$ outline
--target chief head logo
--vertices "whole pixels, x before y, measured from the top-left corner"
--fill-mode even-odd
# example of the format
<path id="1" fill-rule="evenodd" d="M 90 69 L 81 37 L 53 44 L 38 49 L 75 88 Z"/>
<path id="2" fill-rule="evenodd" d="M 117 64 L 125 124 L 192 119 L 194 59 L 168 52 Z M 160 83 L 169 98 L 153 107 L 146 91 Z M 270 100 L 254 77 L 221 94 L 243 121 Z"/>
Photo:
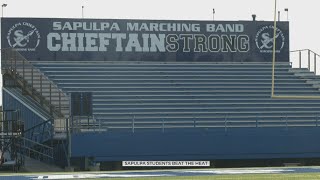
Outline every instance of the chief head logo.
<path id="1" fill-rule="evenodd" d="M 40 40 L 40 34 L 38 30 L 33 24 L 25 22 L 21 23 L 18 23 L 11 27 L 8 32 L 7 37 L 8 43 L 10 47 L 14 48 L 19 51 L 35 51 L 38 46 L 39 46 Z"/>
<path id="2" fill-rule="evenodd" d="M 274 37 L 274 26 L 264 26 L 257 32 L 255 40 L 257 48 L 259 49 L 261 53 L 272 53 L 273 51 L 273 45 L 274 39 L 276 42 L 276 52 L 279 53 L 280 53 L 284 46 L 285 42 L 285 37 L 282 31 L 278 28 L 276 30 L 276 34 Z"/>

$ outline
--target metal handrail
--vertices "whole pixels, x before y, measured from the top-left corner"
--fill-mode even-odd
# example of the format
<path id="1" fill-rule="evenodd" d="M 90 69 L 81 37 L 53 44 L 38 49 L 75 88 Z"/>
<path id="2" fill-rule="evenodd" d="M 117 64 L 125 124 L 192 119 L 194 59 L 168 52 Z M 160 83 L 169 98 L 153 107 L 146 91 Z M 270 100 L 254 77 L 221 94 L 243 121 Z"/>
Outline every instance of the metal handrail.
<path id="1" fill-rule="evenodd" d="M 302 52 L 303 52 L 307 51 L 308 53 L 308 70 L 311 71 L 311 57 L 312 55 L 310 54 L 313 54 L 313 59 L 314 69 L 314 73 L 317 74 L 317 62 L 320 57 L 320 55 L 314 51 L 313 51 L 309 49 L 303 49 L 299 50 L 294 50 L 289 52 L 292 53 L 297 53 L 298 51 L 299 55 L 299 60 L 298 58 L 299 66 L 300 70 L 302 67 Z"/>
<path id="2" fill-rule="evenodd" d="M 61 89 L 59 89 L 57 85 L 46 76 L 40 70 L 27 60 L 18 52 L 14 49 L 2 49 L 2 69 L 7 70 L 16 78 L 20 76 L 23 80 L 22 85 L 25 89 L 27 86 L 31 86 L 31 95 L 37 95 L 33 92 L 37 92 L 40 97 L 44 98 L 44 100 L 48 105 L 49 110 L 52 115 L 52 110 L 54 109 L 58 112 L 64 117 L 67 118 L 69 115 L 69 113 L 62 113 L 62 105 L 61 101 L 65 101 L 65 108 L 67 108 L 67 112 L 69 112 L 69 99 L 68 95 L 64 93 Z M 43 87 L 43 81 L 47 85 L 49 85 L 49 91 L 49 95 L 44 95 L 43 91 L 47 89 L 47 87 Z M 36 84 L 41 86 L 37 88 L 34 83 L 35 76 L 39 78 L 40 83 Z M 58 100 L 52 101 L 53 94 L 58 94 Z M 33 98 L 41 104 L 44 103 L 41 98 L 37 99 Z M 31 75 L 26 75 L 26 71 L 30 71 Z M 29 82 L 26 78 L 32 79 Z"/>
<path id="3" fill-rule="evenodd" d="M 314 54 L 315 54 L 320 57 L 320 55 L 314 51 L 310 49 L 302 49 L 298 50 L 293 50 L 289 52 L 298 52 L 302 51 L 300 52 L 305 51 L 309 51 L 313 53 Z"/>
<path id="4" fill-rule="evenodd" d="M 255 119 L 243 120 L 233 120 L 229 118 L 229 114 L 222 115 L 218 116 L 219 120 L 211 121 L 213 120 L 202 120 L 194 117 L 190 119 L 186 120 L 181 120 L 173 121 L 169 120 L 164 116 L 158 120 L 150 121 L 143 120 L 139 120 L 139 116 L 130 114 L 122 116 L 126 119 L 121 122 L 113 121 L 115 122 L 110 122 L 109 120 L 93 119 L 89 122 L 84 121 L 82 122 L 78 121 L 77 123 L 72 126 L 73 133 L 82 132 L 94 132 L 98 133 L 103 132 L 107 132 L 111 130 L 121 129 L 125 129 L 133 133 L 140 129 L 158 129 L 163 132 L 165 132 L 165 129 L 186 129 L 184 128 L 193 129 L 204 129 L 209 128 L 224 129 L 225 132 L 229 131 L 229 129 L 238 128 L 281 128 L 285 127 L 287 129 L 292 126 L 297 127 L 303 127 L 307 126 L 314 127 L 319 127 L 318 123 L 318 119 L 319 115 L 314 115 L 314 117 L 309 120 L 292 120 L 289 118 L 293 116 L 286 114 L 281 115 L 283 116 L 277 116 L 277 119 L 271 120 L 261 120 L 262 115 L 257 115 L 247 116 Z"/>
<path id="5" fill-rule="evenodd" d="M 29 152 L 33 152 L 41 156 L 49 158 L 53 160 L 54 157 L 53 148 L 49 146 L 39 143 L 23 137 L 19 138 L 21 139 L 23 143 L 22 142 L 23 146 L 21 148 L 28 150 Z M 42 151 L 43 150 L 42 152 L 38 150 L 31 148 L 35 146 L 36 146 L 41 147 Z M 32 144 L 31 146 L 27 146 L 26 144 Z M 46 152 L 48 153 L 43 153 Z"/>

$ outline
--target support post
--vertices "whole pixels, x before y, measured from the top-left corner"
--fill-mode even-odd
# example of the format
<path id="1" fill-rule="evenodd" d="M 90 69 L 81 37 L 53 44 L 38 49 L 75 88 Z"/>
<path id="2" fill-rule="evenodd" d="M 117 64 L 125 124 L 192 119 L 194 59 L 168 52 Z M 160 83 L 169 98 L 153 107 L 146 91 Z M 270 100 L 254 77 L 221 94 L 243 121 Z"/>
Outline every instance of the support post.
<path id="1" fill-rule="evenodd" d="M 61 92 L 59 90 L 59 111 L 61 114 Z"/>
<path id="2" fill-rule="evenodd" d="M 51 107 L 52 101 L 52 97 L 51 92 L 52 94 L 51 90 L 52 92 L 51 87 L 51 82 L 49 85 L 49 104 L 50 110 L 50 114 L 52 114 L 52 105 Z"/>
<path id="3" fill-rule="evenodd" d="M 70 169 L 71 163 L 71 136 L 70 129 L 70 125 L 69 121 L 70 121 L 68 117 L 66 120 L 67 137 L 68 144 L 68 148 L 67 153 L 68 151 L 67 156 L 67 164 Z"/>
<path id="4" fill-rule="evenodd" d="M 302 55 L 301 51 L 299 51 L 299 67 L 301 70 L 302 64 L 302 59 L 301 61 Z"/>
<path id="5" fill-rule="evenodd" d="M 162 119 L 162 133 L 166 132 L 165 131 L 164 124 L 164 119 Z"/>
<path id="6" fill-rule="evenodd" d="M 135 116 L 133 114 L 132 125 L 132 132 L 135 133 Z"/>
<path id="7" fill-rule="evenodd" d="M 286 130 L 288 130 L 288 119 L 287 114 L 285 118 L 286 122 Z"/>
<path id="8" fill-rule="evenodd" d="M 33 66 L 31 66 L 31 92 L 32 90 L 31 94 L 33 95 L 33 91 L 34 93 L 33 88 L 34 80 L 33 73 L 33 69 L 34 71 Z"/>
<path id="9" fill-rule="evenodd" d="M 225 135 L 227 132 L 227 115 L 225 115 Z"/>
<path id="10" fill-rule="evenodd" d="M 42 75 L 40 75 L 40 94 L 42 97 Z"/>
<path id="11" fill-rule="evenodd" d="M 317 54 L 314 53 L 314 72 L 316 76 L 317 74 Z"/>
<path id="12" fill-rule="evenodd" d="M 271 97 L 274 97 L 274 93 L 275 81 L 275 68 L 276 51 L 275 53 L 276 49 L 276 38 L 273 38 L 273 46 L 272 63 L 272 82 Z M 277 23 L 276 19 L 277 15 L 276 12 L 277 14 L 277 0 L 275 0 L 274 7 L 274 28 L 273 37 L 276 37 Z"/>
<path id="13" fill-rule="evenodd" d="M 308 50 L 308 69 L 310 72 L 311 67 L 310 69 L 310 50 Z"/>

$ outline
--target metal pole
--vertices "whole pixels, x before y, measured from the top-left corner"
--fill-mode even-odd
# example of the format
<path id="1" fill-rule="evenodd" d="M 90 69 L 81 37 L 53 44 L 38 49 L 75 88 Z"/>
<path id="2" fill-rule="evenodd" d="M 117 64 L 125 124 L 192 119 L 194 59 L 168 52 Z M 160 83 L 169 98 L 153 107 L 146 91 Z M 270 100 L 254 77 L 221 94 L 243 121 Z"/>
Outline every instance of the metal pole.
<path id="1" fill-rule="evenodd" d="M 25 63 L 26 62 L 22 61 L 23 75 L 23 79 L 25 79 Z"/>
<path id="2" fill-rule="evenodd" d="M 135 132 L 134 128 L 135 122 L 135 116 L 133 114 L 132 125 L 132 132 L 134 133 Z"/>
<path id="3" fill-rule="evenodd" d="M 310 69 L 310 50 L 308 50 L 308 69 L 310 72 L 311 67 Z"/>
<path id="4" fill-rule="evenodd" d="M 84 18 L 84 6 L 82 6 L 82 18 Z"/>
<path id="5" fill-rule="evenodd" d="M 33 82 L 34 84 L 33 78 L 34 80 L 33 75 L 33 65 L 31 68 L 31 89 L 32 87 L 31 92 L 32 90 L 31 94 L 33 95 Z"/>
<path id="6" fill-rule="evenodd" d="M 40 93 L 42 97 L 42 75 L 40 75 Z"/>
<path id="7" fill-rule="evenodd" d="M 12 57 L 10 58 L 11 64 L 10 62 L 11 66 L 11 70 L 10 68 L 12 74 L 13 72 L 13 58 Z"/>
<path id="8" fill-rule="evenodd" d="M 280 11 L 278 11 L 278 20 L 280 23 Z"/>
<path id="9" fill-rule="evenodd" d="M 272 84 L 271 97 L 275 96 L 274 95 L 274 88 L 275 78 L 274 80 L 275 72 L 275 65 L 276 51 L 275 53 L 276 49 L 276 38 L 273 38 L 273 52 L 272 67 Z M 277 0 L 275 0 L 274 7 L 274 33 L 273 37 L 276 37 L 276 28 L 277 24 L 276 20 L 277 4 Z"/>
<path id="10" fill-rule="evenodd" d="M 22 61 L 23 75 L 23 87 L 24 91 L 26 87 L 26 83 L 25 72 L 25 61 Z"/>
<path id="11" fill-rule="evenodd" d="M 70 125 L 70 121 L 68 117 L 66 120 L 67 138 L 68 136 L 67 141 L 68 139 L 68 150 L 67 157 L 68 155 L 67 160 L 67 162 L 69 169 L 71 165 L 71 140 Z"/>
<path id="12" fill-rule="evenodd" d="M 51 103 L 52 105 L 51 101 L 52 103 L 51 90 L 51 82 L 49 85 L 49 103 L 50 101 L 49 105 L 50 109 L 50 114 L 52 114 L 52 108 Z"/>
<path id="13" fill-rule="evenodd" d="M 299 66 L 300 70 L 302 66 L 302 60 L 301 62 L 302 54 L 300 50 L 299 52 Z"/>
<path id="14" fill-rule="evenodd" d="M 228 115 L 226 113 L 225 118 L 225 135 L 227 132 L 227 119 Z"/>
<path id="15" fill-rule="evenodd" d="M 213 22 L 215 19 L 215 9 L 213 7 Z"/>
<path id="16" fill-rule="evenodd" d="M 2 19 L 4 15 L 4 7 L 7 7 L 7 4 L 2 4 L 2 17 L 1 15 Z"/>
<path id="17" fill-rule="evenodd" d="M 314 72 L 316 76 L 317 74 L 317 64 L 316 59 L 317 61 L 317 56 L 318 55 L 314 54 Z"/>
<path id="18" fill-rule="evenodd" d="M 61 92 L 59 90 L 59 112 L 61 112 Z"/>
<path id="19" fill-rule="evenodd" d="M 164 119 L 162 119 L 162 132 L 163 134 L 165 130 L 164 127 Z"/>
<path id="20" fill-rule="evenodd" d="M 288 118 L 286 114 L 286 130 L 288 130 Z"/>

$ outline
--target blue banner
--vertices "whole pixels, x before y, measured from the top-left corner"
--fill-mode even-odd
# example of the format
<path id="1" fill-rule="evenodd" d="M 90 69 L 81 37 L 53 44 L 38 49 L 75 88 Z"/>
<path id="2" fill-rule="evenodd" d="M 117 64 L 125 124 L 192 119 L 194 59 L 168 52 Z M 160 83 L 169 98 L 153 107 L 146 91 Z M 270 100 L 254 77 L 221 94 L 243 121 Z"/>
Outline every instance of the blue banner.
<path id="1" fill-rule="evenodd" d="M 289 62 L 289 22 L 278 22 L 278 24 L 275 37 L 273 34 L 274 29 L 273 22 L 263 21 L 198 21 L 152 20 L 80 19 L 58 19 L 36 18 L 3 18 L 1 27 L 2 33 L 2 48 L 15 48 L 24 56 L 29 60 L 36 61 L 179 61 L 210 62 L 271 62 L 272 58 L 273 40 L 276 39 L 276 58 L 278 62 Z"/>

